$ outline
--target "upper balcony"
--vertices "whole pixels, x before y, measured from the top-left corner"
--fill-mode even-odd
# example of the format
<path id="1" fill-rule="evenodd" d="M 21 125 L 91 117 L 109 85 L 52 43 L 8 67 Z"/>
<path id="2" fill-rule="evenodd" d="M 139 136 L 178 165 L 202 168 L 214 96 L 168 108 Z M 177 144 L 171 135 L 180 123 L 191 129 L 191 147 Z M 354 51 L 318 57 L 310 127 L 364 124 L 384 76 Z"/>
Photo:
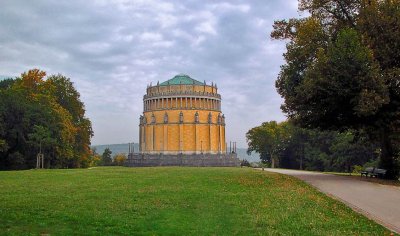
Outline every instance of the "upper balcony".
<path id="1" fill-rule="evenodd" d="M 177 90 L 179 91 L 172 91 L 160 92 L 156 92 L 144 95 L 143 99 L 145 100 L 145 99 L 161 97 L 165 97 L 184 96 L 204 96 L 212 98 L 216 98 L 221 99 L 221 95 L 217 93 L 204 92 L 198 91 L 190 91 L 184 90 L 186 91 L 181 91 Z"/>

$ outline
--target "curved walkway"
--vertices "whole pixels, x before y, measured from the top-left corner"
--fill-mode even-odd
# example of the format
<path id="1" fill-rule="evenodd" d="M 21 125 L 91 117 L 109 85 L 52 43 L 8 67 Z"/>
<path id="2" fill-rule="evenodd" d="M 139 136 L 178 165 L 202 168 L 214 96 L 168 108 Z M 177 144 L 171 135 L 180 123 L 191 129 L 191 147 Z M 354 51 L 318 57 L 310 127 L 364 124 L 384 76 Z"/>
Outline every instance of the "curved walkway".
<path id="1" fill-rule="evenodd" d="M 341 176 L 316 172 L 303 171 L 283 169 L 275 169 L 267 168 L 266 171 L 275 172 L 290 175 L 300 179 L 310 184 L 325 193 L 343 202 L 358 212 L 376 221 L 391 230 L 400 234 L 400 187 L 384 185 L 363 181 L 354 177 L 346 176 Z"/>

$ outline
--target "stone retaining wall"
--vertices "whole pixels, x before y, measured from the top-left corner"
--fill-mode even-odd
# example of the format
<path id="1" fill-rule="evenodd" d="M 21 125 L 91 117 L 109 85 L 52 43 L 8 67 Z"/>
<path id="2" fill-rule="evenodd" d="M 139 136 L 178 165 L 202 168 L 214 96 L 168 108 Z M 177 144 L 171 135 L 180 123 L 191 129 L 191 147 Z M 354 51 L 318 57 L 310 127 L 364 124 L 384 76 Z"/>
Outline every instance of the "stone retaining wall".
<path id="1" fill-rule="evenodd" d="M 138 154 L 129 154 L 124 166 L 135 167 L 174 166 L 186 166 L 209 167 L 235 167 L 240 166 L 241 161 L 237 158 L 237 154 L 204 154 L 182 155 L 174 155 L 152 154 Z"/>

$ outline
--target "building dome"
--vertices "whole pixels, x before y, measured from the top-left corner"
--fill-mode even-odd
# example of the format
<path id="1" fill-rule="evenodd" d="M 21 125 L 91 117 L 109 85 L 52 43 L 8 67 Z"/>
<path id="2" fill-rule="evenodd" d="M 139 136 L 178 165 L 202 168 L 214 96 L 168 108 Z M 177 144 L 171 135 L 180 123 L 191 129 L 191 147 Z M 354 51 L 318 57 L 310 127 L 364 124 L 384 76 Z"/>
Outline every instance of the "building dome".
<path id="1" fill-rule="evenodd" d="M 175 85 L 181 85 L 179 84 L 186 85 L 203 85 L 205 84 L 201 82 L 194 79 L 187 75 L 184 74 L 180 74 L 173 77 L 173 78 L 164 82 L 160 84 L 160 86 Z"/>
<path id="2" fill-rule="evenodd" d="M 221 97 L 218 93 L 217 88 L 214 84 L 208 85 L 194 79 L 187 75 L 180 74 L 173 77 L 173 78 L 155 86 L 148 86 L 146 93 L 143 98 L 143 114 L 140 118 L 140 149 L 141 153 L 155 154 L 159 153 L 166 154 L 222 154 L 226 153 L 225 132 L 225 120 L 221 110 Z"/>

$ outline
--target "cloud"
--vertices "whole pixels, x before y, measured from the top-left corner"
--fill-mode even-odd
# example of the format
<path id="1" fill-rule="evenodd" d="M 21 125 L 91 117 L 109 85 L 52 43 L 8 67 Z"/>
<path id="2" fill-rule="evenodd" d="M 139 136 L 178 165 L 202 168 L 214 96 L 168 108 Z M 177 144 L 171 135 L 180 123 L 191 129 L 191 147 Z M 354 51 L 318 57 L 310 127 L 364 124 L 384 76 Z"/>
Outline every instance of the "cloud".
<path id="1" fill-rule="evenodd" d="M 138 120 L 143 108 L 142 100 L 147 84 L 161 82 L 171 78 L 178 73 L 187 73 L 197 80 L 217 83 L 223 99 L 222 107 L 227 119 L 227 141 L 236 140 L 241 147 L 246 147 L 245 134 L 247 130 L 265 121 L 286 119 L 279 108 L 282 101 L 275 89 L 274 83 L 279 72 L 279 66 L 283 63 L 282 54 L 285 49 L 284 41 L 270 41 L 269 36 L 274 20 L 288 18 L 297 16 L 297 1 L 264 1 L 260 0 L 250 1 L 239 0 L 220 2 L 210 0 L 202 1 L 123 0 L 63 1 L 38 0 L 33 2 L 18 0 L 4 0 L 0 9 L 0 50 L 0 75 L 13 77 L 31 68 L 40 68 L 46 70 L 48 74 L 61 73 L 71 78 L 77 88 L 86 107 L 87 115 L 92 121 L 95 135 L 92 141 L 96 144 L 118 143 L 138 140 Z"/>

